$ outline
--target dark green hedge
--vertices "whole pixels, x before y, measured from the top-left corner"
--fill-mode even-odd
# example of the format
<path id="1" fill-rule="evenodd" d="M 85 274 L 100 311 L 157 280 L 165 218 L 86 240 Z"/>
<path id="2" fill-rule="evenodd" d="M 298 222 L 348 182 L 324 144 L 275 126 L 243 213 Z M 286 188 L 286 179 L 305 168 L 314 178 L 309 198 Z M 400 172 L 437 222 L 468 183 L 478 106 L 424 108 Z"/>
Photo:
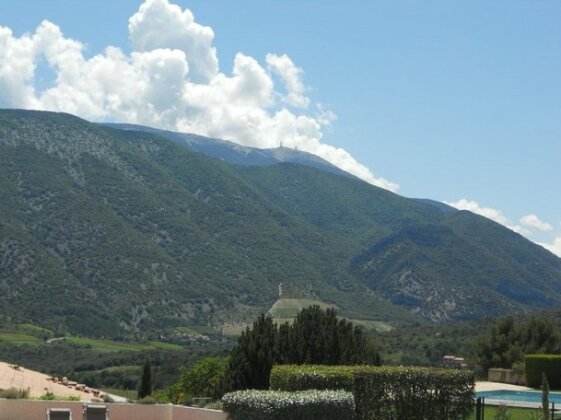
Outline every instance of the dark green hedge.
<path id="1" fill-rule="evenodd" d="M 345 391 L 326 390 L 322 391 L 313 390 L 294 392 L 250 390 L 229 393 L 223 396 L 222 401 L 223 410 L 228 413 L 230 420 L 341 420 L 352 420 L 354 416 L 354 402 L 352 393 Z"/>
<path id="2" fill-rule="evenodd" d="M 356 408 L 357 420 L 381 419 L 402 419 L 431 420 L 462 419 L 472 411 L 474 392 L 474 376 L 471 371 L 409 367 L 342 366 L 282 365 L 273 367 L 271 374 L 270 382 L 273 389 L 292 391 L 306 389 L 343 389 L 353 391 Z"/>
<path id="3" fill-rule="evenodd" d="M 354 395 L 358 420 L 381 419 L 404 419 L 431 420 L 462 419 L 467 417 L 473 408 L 474 386 L 474 376 L 472 372 L 459 370 L 409 367 L 364 367 L 354 370 Z"/>
<path id="4" fill-rule="evenodd" d="M 542 380 L 542 373 L 546 374 L 550 388 L 561 388 L 561 355 L 532 354 L 525 356 L 525 368 L 526 382 L 529 387 L 537 388 L 541 386 Z"/>
<path id="5" fill-rule="evenodd" d="M 270 387 L 272 390 L 289 391 L 297 391 L 313 389 L 322 390 L 330 389 L 335 390 L 341 389 L 351 391 L 353 386 L 353 370 L 357 367 L 349 366 L 302 365 L 277 365 L 272 368 L 270 376 Z"/>

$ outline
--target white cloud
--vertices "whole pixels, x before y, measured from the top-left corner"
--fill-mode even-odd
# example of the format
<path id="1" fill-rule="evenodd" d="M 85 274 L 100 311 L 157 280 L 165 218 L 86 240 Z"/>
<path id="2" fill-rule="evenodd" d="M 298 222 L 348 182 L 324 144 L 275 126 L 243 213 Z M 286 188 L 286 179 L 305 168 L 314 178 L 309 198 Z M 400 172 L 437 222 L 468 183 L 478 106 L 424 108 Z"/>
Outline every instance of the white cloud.
<path id="1" fill-rule="evenodd" d="M 182 10 L 179 6 L 172 4 L 167 0 L 146 0 L 129 20 L 129 38 L 135 51 L 149 51 L 161 48 L 177 49 L 184 52 L 191 67 L 190 79 L 197 82 L 208 82 L 218 73 L 219 69 L 216 50 L 213 46 L 214 32 L 210 27 L 197 24 L 192 13 L 189 9 Z"/>
<path id="2" fill-rule="evenodd" d="M 0 106 L 5 107 L 22 108 L 37 107 L 37 101 L 33 101 L 34 95 L 34 89 L 31 83 L 33 79 L 35 70 L 34 55 L 34 42 L 30 36 L 25 35 L 18 39 L 14 38 L 11 30 L 6 27 L 0 27 Z"/>
<path id="3" fill-rule="evenodd" d="M 540 243 L 538 244 L 542 246 L 554 254 L 561 258 L 561 236 L 555 238 L 552 243 L 548 244 L 549 243 Z"/>
<path id="4" fill-rule="evenodd" d="M 453 202 L 447 202 L 445 203 L 460 210 L 467 210 L 490 219 L 498 223 L 505 225 L 508 223 L 508 220 L 504 214 L 499 210 L 494 209 L 490 208 L 481 207 L 479 203 L 475 201 L 471 201 L 466 199 L 460 199 L 459 201 Z"/>
<path id="5" fill-rule="evenodd" d="M 552 230 L 552 226 L 540 220 L 538 216 L 531 214 L 525 216 L 520 219 L 520 223 L 526 227 L 515 225 L 504 215 L 502 211 L 496 209 L 483 207 L 475 201 L 471 201 L 466 199 L 462 199 L 455 202 L 444 202 L 447 204 L 460 210 L 467 210 L 492 220 L 526 237 L 531 240 L 532 233 L 529 229 L 538 230 L 536 231 L 544 232 Z M 540 241 L 533 241 L 561 258 L 561 236 L 554 238 L 552 243 L 538 242 Z"/>
<path id="6" fill-rule="evenodd" d="M 550 224 L 542 221 L 534 214 L 529 214 L 524 216 L 520 219 L 520 223 L 530 228 L 543 232 L 551 231 L 553 229 Z"/>
<path id="7" fill-rule="evenodd" d="M 305 108 L 309 106 L 310 100 L 304 94 L 304 86 L 301 79 L 302 69 L 298 68 L 287 55 L 266 54 L 266 61 L 270 71 L 277 74 L 282 78 L 288 93 L 281 99 L 286 103 L 292 106 Z"/>
<path id="8" fill-rule="evenodd" d="M 519 225 L 513 225 L 509 219 L 499 210 L 487 207 L 482 207 L 478 202 L 465 199 L 460 199 L 459 201 L 453 202 L 444 202 L 447 204 L 460 210 L 467 210 L 471 212 L 482 216 L 492 220 L 516 232 L 527 236 L 530 232 Z"/>
<path id="9" fill-rule="evenodd" d="M 5 107 L 69 112 L 91 120 L 128 122 L 222 138 L 246 145 L 263 148 L 278 147 L 279 143 L 312 153 L 372 184 L 394 191 L 398 185 L 373 175 L 369 169 L 359 163 L 346 151 L 322 142 L 323 130 L 336 119 L 335 113 L 316 103 L 313 112 L 297 112 L 287 109 L 309 109 L 311 103 L 302 80 L 303 71 L 286 55 L 266 54 L 264 68 L 255 58 L 239 53 L 235 57 L 231 75 L 221 72 L 213 43 L 214 35 L 212 28 L 197 23 L 192 13 L 164 0 L 146 0 L 129 20 L 129 37 L 132 47 L 130 55 L 112 45 L 93 57 L 84 57 L 84 46 L 81 42 L 65 37 L 59 27 L 48 21 L 42 22 L 33 33 L 16 37 L 9 28 L 0 27 L 0 106 Z M 37 63 L 44 58 L 57 77 L 55 83 L 42 92 L 36 92 L 34 86 Z M 277 89 L 273 75 L 280 77 L 284 93 Z"/>

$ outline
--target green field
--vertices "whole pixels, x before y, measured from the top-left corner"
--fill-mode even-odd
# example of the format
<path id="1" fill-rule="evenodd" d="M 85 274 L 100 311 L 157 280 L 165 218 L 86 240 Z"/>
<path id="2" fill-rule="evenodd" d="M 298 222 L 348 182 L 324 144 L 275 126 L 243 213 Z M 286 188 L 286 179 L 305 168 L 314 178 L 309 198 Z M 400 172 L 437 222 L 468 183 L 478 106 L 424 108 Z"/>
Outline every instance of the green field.
<path id="1" fill-rule="evenodd" d="M 303 309 L 313 305 L 317 305 L 324 309 L 330 308 L 339 309 L 334 305 L 327 304 L 321 301 L 309 299 L 278 299 L 267 312 L 274 318 L 275 322 L 280 323 L 290 321 Z M 390 325 L 380 321 L 360 319 L 348 319 L 354 324 L 362 327 L 366 330 L 371 330 L 379 332 L 388 332 L 394 328 Z"/>
<path id="2" fill-rule="evenodd" d="M 151 341 L 150 344 L 153 347 L 158 349 L 174 351 L 180 351 L 184 348 L 183 347 L 177 344 L 167 343 L 168 342 L 155 341 Z"/>
<path id="3" fill-rule="evenodd" d="M 392 326 L 386 323 L 379 321 L 366 320 L 356 319 L 349 320 L 354 324 L 362 327 L 366 330 L 381 332 L 388 332 L 393 330 Z"/>
<path id="4" fill-rule="evenodd" d="M 322 309 L 331 308 L 338 309 L 333 305 L 329 305 L 321 301 L 309 299 L 278 299 L 267 312 L 268 315 L 272 316 L 275 323 L 279 324 L 287 322 L 291 323 L 298 313 L 304 308 L 314 305 L 319 305 Z M 226 336 L 238 336 L 248 327 L 252 327 L 253 321 L 251 322 L 225 323 L 221 325 L 219 331 Z"/>
<path id="5" fill-rule="evenodd" d="M 96 339 L 68 336 L 64 337 L 52 338 L 53 334 L 52 331 L 30 324 L 15 324 L 3 326 L 0 330 L 0 343 L 6 343 L 16 345 L 47 345 L 62 341 L 72 345 L 108 352 L 129 351 L 161 350 L 176 351 L 180 351 L 184 348 L 180 345 L 160 341 L 138 342 L 126 342 Z M 48 342 L 44 340 L 48 338 Z"/>
<path id="6" fill-rule="evenodd" d="M 200 332 L 195 328 L 193 327 L 180 326 L 182 327 L 175 327 L 173 330 L 173 332 L 180 334 L 196 334 Z"/>
<path id="7" fill-rule="evenodd" d="M 2 342 L 19 345 L 21 344 L 34 345 L 38 345 L 44 342 L 44 339 L 52 336 L 52 331 L 32 324 L 25 323 L 21 324 L 5 324 L 0 329 L 0 342 Z"/>
<path id="8" fill-rule="evenodd" d="M 6 331 L 0 331 L 0 342 L 6 342 L 12 344 L 19 344 L 38 345 L 42 343 L 42 341 L 36 337 L 25 333 Z"/>
<path id="9" fill-rule="evenodd" d="M 511 415 L 510 420 L 526 420 L 539 419 L 536 417 L 532 417 L 536 415 L 537 410 L 521 408 L 515 408 L 509 407 L 507 412 Z M 485 420 L 493 420 L 498 408 L 492 406 L 485 406 Z M 476 420 L 475 412 L 468 420 Z M 554 418 L 557 419 L 561 419 L 561 415 L 557 414 Z"/>
<path id="10" fill-rule="evenodd" d="M 323 309 L 332 308 L 338 310 L 337 306 L 328 304 L 319 300 L 305 299 L 283 298 L 276 301 L 271 307 L 267 313 L 272 316 L 275 323 L 280 324 L 287 322 L 291 323 L 301 310 L 314 305 L 318 305 Z M 372 320 L 358 319 L 348 319 L 355 325 L 360 326 L 366 330 L 381 332 L 388 332 L 394 328 L 385 322 Z M 247 327 L 251 327 L 253 323 L 243 322 L 238 323 L 229 323 L 221 325 L 220 331 L 223 335 L 230 336 L 239 336 Z"/>
<path id="11" fill-rule="evenodd" d="M 156 341 L 153 341 L 146 343 L 114 342 L 116 341 L 92 339 L 79 337 L 65 337 L 64 340 L 69 343 L 74 345 L 91 348 L 104 351 L 139 351 L 148 350 L 156 348 L 165 350 L 180 351 L 182 347 L 174 344 Z"/>
<path id="12" fill-rule="evenodd" d="M 17 324 L 15 325 L 15 329 L 16 331 L 20 331 L 31 334 L 31 335 L 46 336 L 51 336 L 54 334 L 51 330 L 35 325 L 27 323 L 22 323 L 24 324 Z"/>
<path id="13" fill-rule="evenodd" d="M 136 390 L 129 390 L 113 388 L 102 388 L 101 390 L 107 393 L 119 396 L 126 398 L 130 400 L 136 400 L 138 396 L 138 391 Z"/>
<path id="14" fill-rule="evenodd" d="M 118 366 L 111 366 L 100 370 L 108 373 L 123 372 L 139 372 L 141 371 L 141 367 L 136 365 L 120 365 Z"/>
<path id="15" fill-rule="evenodd" d="M 238 323 L 236 324 L 225 324 L 221 326 L 221 333 L 226 336 L 239 336 L 248 326 L 252 325 L 248 323 Z"/>
<path id="16" fill-rule="evenodd" d="M 287 318 L 293 318 L 303 309 L 313 305 L 318 305 L 323 309 L 332 308 L 337 309 L 336 305 L 330 305 L 320 301 L 309 299 L 278 299 L 271 307 L 268 312 L 273 318 L 278 318 L 282 319 Z"/>

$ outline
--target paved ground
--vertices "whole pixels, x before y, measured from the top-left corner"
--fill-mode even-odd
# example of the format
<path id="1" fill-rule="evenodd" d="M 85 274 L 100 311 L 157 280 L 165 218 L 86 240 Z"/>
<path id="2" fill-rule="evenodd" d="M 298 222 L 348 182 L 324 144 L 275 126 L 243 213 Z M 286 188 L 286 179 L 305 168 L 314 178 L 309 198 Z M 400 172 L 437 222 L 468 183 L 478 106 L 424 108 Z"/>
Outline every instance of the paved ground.
<path id="1" fill-rule="evenodd" d="M 39 372 L 34 371 L 20 367 L 16 370 L 9 364 L 0 361 L 0 389 L 16 388 L 17 389 L 29 389 L 30 397 L 38 397 L 49 391 L 57 396 L 66 397 L 74 396 L 79 397 L 81 401 L 91 401 L 94 396 L 90 393 L 84 392 L 47 380 L 48 376 Z M 115 401 L 122 402 L 127 401 L 124 398 L 112 395 Z"/>
<path id="2" fill-rule="evenodd" d="M 530 390 L 532 389 L 524 386 L 512 385 L 503 383 L 483 381 L 478 381 L 475 385 L 475 392 L 485 391 L 506 390 L 522 391 L 526 390 Z"/>

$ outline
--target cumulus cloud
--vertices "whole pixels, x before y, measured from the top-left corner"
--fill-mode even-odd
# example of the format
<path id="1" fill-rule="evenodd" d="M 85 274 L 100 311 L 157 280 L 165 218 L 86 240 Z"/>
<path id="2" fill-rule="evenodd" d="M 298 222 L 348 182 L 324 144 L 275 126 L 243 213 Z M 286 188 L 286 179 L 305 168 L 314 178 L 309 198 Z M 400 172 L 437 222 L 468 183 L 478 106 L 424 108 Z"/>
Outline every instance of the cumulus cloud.
<path id="1" fill-rule="evenodd" d="M 555 238 L 552 243 L 539 243 L 539 244 L 554 254 L 561 258 L 561 236 Z"/>
<path id="2" fill-rule="evenodd" d="M 447 202 L 445 203 L 460 210 L 467 210 L 490 219 L 498 223 L 505 225 L 508 223 L 508 220 L 504 214 L 499 210 L 491 208 L 486 208 L 481 206 L 478 202 L 465 199 L 461 199 L 455 202 Z"/>
<path id="3" fill-rule="evenodd" d="M 172 4 L 167 0 L 146 0 L 129 20 L 129 37 L 133 51 L 128 55 L 119 48 L 108 46 L 103 52 L 90 57 L 84 56 L 84 46 L 81 42 L 65 37 L 59 26 L 47 21 L 42 22 L 33 33 L 16 37 L 8 27 L 0 27 L 0 106 L 5 107 L 69 112 L 91 120 L 128 122 L 222 138 L 253 147 L 268 148 L 283 145 L 312 153 L 372 184 L 394 191 L 399 185 L 375 176 L 367 167 L 357 162 L 346 150 L 323 143 L 323 130 L 336 119 L 335 114 L 318 103 L 313 108 L 302 79 L 303 71 L 286 55 L 266 54 L 264 66 L 256 59 L 241 53 L 236 54 L 230 75 L 221 71 L 213 41 L 215 32 L 209 27 L 197 23 L 191 11 Z M 37 63 L 43 58 L 57 76 L 54 84 L 41 92 L 34 90 Z"/>
<path id="4" fill-rule="evenodd" d="M 465 199 L 461 199 L 455 202 L 444 202 L 447 204 L 460 210 L 467 210 L 471 212 L 482 216 L 492 220 L 516 232 L 527 236 L 530 232 L 519 225 L 512 224 L 510 220 L 504 215 L 502 211 L 492 208 L 481 206 L 478 202 Z"/>
<path id="5" fill-rule="evenodd" d="M 539 242 L 539 244 L 554 254 L 561 258 L 561 235 L 558 234 L 552 241 L 551 243 L 543 242 Z M 561 228 L 561 223 L 559 223 L 559 227 Z"/>
<path id="6" fill-rule="evenodd" d="M 502 211 L 495 209 L 481 206 L 478 202 L 466 199 L 462 199 L 455 202 L 444 202 L 447 204 L 460 210 L 467 210 L 492 220 L 532 240 L 532 231 L 536 231 L 545 232 L 550 231 L 554 228 L 549 224 L 540 220 L 538 216 L 534 214 L 530 214 L 522 217 L 519 222 L 524 226 L 514 224 L 504 215 Z M 550 243 L 533 241 L 561 258 L 561 236 L 558 236 Z"/>
<path id="7" fill-rule="evenodd" d="M 301 77 L 303 70 L 297 67 L 287 55 L 266 54 L 266 62 L 270 71 L 279 75 L 282 79 L 288 92 L 287 95 L 283 96 L 283 101 L 292 106 L 305 108 L 309 106 L 310 100 L 304 94 L 304 86 L 302 82 Z"/>
<path id="8" fill-rule="evenodd" d="M 533 214 L 529 214 L 524 216 L 520 219 L 520 223 L 529 228 L 544 232 L 550 231 L 554 228 L 548 223 L 544 222 L 539 219 L 537 215 Z"/>
<path id="9" fill-rule="evenodd" d="M 202 82 L 209 82 L 218 72 L 218 61 L 215 49 L 212 44 L 214 39 L 214 31 L 210 27 L 197 24 L 192 13 L 189 9 L 182 10 L 179 6 L 170 3 L 166 0 L 146 0 L 129 20 L 129 37 L 134 51 L 149 51 L 161 48 L 177 49 L 184 52 L 188 61 L 191 65 L 191 71 L 190 76 L 191 80 Z"/>

